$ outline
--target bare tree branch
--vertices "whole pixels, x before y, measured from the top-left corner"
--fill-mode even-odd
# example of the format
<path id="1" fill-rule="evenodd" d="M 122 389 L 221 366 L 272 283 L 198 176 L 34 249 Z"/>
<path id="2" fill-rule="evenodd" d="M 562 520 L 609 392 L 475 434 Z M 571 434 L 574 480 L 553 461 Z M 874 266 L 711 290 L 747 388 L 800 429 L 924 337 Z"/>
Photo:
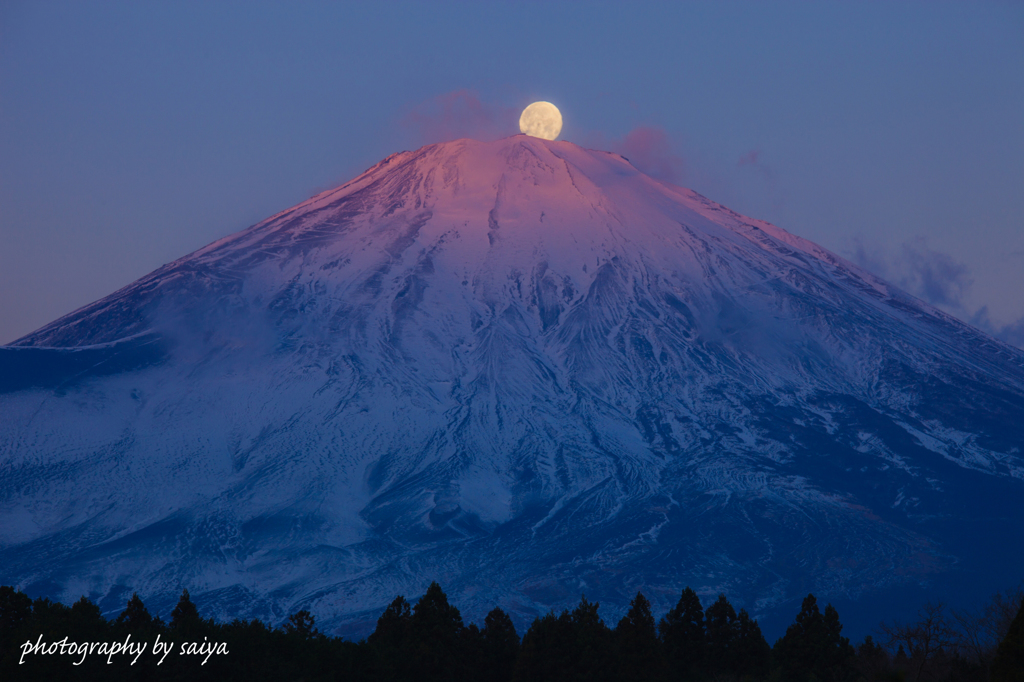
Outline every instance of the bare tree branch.
<path id="1" fill-rule="evenodd" d="M 915 682 L 928 679 L 934 675 L 935 660 L 955 646 L 957 633 L 946 618 L 944 602 L 928 602 L 919 610 L 917 622 L 909 624 L 896 621 L 891 625 L 882 622 L 880 629 L 887 639 L 886 646 L 894 651 L 902 645 L 912 667 Z"/>

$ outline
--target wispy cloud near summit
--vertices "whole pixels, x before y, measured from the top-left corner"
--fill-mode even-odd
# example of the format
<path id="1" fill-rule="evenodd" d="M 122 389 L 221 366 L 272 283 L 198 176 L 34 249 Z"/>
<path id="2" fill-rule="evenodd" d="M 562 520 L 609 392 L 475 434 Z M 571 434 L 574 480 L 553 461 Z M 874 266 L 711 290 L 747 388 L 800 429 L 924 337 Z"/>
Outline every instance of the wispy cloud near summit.
<path id="1" fill-rule="evenodd" d="M 515 108 L 486 102 L 474 91 L 463 89 L 442 94 L 417 104 L 400 119 L 402 129 L 412 132 L 417 143 L 426 144 L 448 141 L 461 138 L 470 138 L 487 141 L 519 133 L 517 125 L 519 113 Z"/>
<path id="2" fill-rule="evenodd" d="M 652 177 L 674 184 L 680 184 L 686 176 L 686 164 L 682 156 L 675 152 L 667 134 L 663 129 L 651 126 L 640 126 L 632 130 L 613 145 L 613 150 L 627 158 L 640 170 Z"/>
<path id="3" fill-rule="evenodd" d="M 686 181 L 688 166 L 685 159 L 676 149 L 676 145 L 663 128 L 649 125 L 639 125 L 621 137 L 610 137 L 601 132 L 591 132 L 584 135 L 580 141 L 583 146 L 615 152 L 626 158 L 640 171 L 659 180 L 673 184 L 680 184 Z"/>

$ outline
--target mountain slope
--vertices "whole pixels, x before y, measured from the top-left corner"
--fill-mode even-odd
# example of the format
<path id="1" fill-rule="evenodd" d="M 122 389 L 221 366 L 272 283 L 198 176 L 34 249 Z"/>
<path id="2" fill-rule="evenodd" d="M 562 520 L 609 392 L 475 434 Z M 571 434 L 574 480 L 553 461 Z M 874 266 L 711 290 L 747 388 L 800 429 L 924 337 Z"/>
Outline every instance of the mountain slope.
<path id="1" fill-rule="evenodd" d="M 417 595 L 435 578 L 472 617 L 499 602 L 522 619 L 588 596 L 618 610 L 641 588 L 662 611 L 688 583 L 710 597 L 724 591 L 756 615 L 782 608 L 807 592 L 855 598 L 903 584 L 931 584 L 952 577 L 993 584 L 1013 558 L 1000 540 L 1024 519 L 1018 500 L 1024 488 L 1024 354 L 949 317 L 805 240 L 643 175 L 619 156 L 517 135 L 491 144 L 462 140 L 390 156 L 358 178 L 164 267 L 0 351 L 0 581 L 70 600 L 87 593 L 116 610 L 134 590 L 167 604 L 186 586 L 212 614 L 276 617 L 307 607 L 325 624 L 360 632 L 396 594 Z"/>

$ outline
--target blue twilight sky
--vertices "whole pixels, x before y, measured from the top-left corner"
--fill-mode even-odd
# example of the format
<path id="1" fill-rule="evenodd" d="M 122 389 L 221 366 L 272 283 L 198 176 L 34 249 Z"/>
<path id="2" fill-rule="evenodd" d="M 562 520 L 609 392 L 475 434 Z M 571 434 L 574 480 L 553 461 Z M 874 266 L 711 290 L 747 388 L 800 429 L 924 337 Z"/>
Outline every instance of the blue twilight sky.
<path id="1" fill-rule="evenodd" d="M 493 137 L 515 133 L 520 108 L 539 98 L 558 104 L 566 120 L 561 139 L 624 153 L 640 168 L 817 242 L 961 317 L 1024 347 L 1024 2 L 707 3 L 474 3 L 46 2 L 0 2 L 0 344 L 16 338 L 187 253 L 352 177 L 390 153 L 454 137 Z"/>

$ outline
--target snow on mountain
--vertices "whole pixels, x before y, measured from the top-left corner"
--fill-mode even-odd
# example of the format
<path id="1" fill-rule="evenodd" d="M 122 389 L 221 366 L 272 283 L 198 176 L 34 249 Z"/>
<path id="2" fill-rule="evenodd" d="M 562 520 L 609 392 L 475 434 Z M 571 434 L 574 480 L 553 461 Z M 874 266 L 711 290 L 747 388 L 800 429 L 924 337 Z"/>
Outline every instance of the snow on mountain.
<path id="1" fill-rule="evenodd" d="M 1024 519 L 1024 355 L 910 296 L 806 240 L 641 174 L 620 156 L 518 135 L 493 143 L 461 140 L 392 155 L 357 178 L 168 265 L 0 350 L 0 582 L 67 601 L 87 594 L 115 613 L 134 591 L 165 607 L 187 586 L 206 615 L 280 618 L 308 607 L 323 626 L 364 634 L 394 595 L 417 596 L 435 578 L 472 620 L 498 603 L 520 619 L 575 603 L 582 591 L 614 613 L 640 589 L 663 612 L 686 584 L 711 597 L 723 591 L 754 614 L 769 614 L 807 593 L 855 599 L 896 587 L 956 579 L 995 584 L 1024 553 L 1008 544 Z"/>

